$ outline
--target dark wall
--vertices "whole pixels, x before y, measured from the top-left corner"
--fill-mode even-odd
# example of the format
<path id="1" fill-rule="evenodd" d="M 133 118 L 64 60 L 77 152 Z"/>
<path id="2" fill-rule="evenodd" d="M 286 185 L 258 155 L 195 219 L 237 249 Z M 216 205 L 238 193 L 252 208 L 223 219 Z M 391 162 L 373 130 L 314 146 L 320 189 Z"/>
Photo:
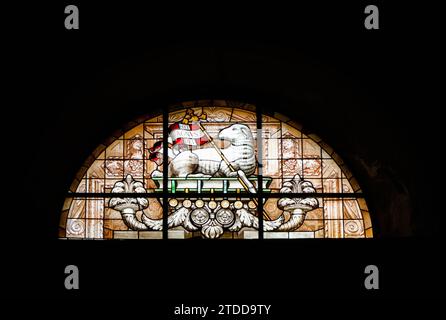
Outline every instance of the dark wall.
<path id="1" fill-rule="evenodd" d="M 434 185 L 427 181 L 436 173 L 430 157 L 437 153 L 435 137 L 440 129 L 434 108 L 420 92 L 430 64 L 420 53 L 426 40 L 422 34 L 403 29 L 404 8 L 381 4 L 381 30 L 369 31 L 363 28 L 363 4 L 340 5 L 317 4 L 313 7 L 258 7 L 224 4 L 217 8 L 172 7 L 160 5 L 149 7 L 82 4 L 80 31 L 66 31 L 59 18 L 64 6 L 49 8 L 39 30 L 28 30 L 26 40 L 14 40 L 23 46 L 12 65 L 15 70 L 12 81 L 27 89 L 14 92 L 13 115 L 5 118 L 8 150 L 22 149 L 12 162 L 24 173 L 22 179 L 10 178 L 11 187 L 21 196 L 15 203 L 27 203 L 22 212 L 15 216 L 23 234 L 10 248 L 20 265 L 19 272 L 26 273 L 26 266 L 43 260 L 38 269 L 49 279 L 49 296 L 62 291 L 60 268 L 69 263 L 80 264 L 90 272 L 86 292 L 93 295 L 111 288 L 105 278 L 143 266 L 146 270 L 157 269 L 165 280 L 163 270 L 170 270 L 182 260 L 203 261 L 220 270 L 231 265 L 223 259 L 199 255 L 200 250 L 218 249 L 246 262 L 257 278 L 264 272 L 257 265 L 280 270 L 294 263 L 287 259 L 286 249 L 310 256 L 317 250 L 323 258 L 311 260 L 309 269 L 327 276 L 317 284 L 342 288 L 341 278 L 356 273 L 362 275 L 362 264 L 376 261 L 387 267 L 388 275 L 396 271 L 394 256 L 398 251 L 400 264 L 421 263 L 417 257 L 427 248 L 435 252 L 432 245 L 440 231 L 439 214 L 432 197 Z M 146 244 L 57 241 L 57 227 L 64 196 L 77 171 L 94 149 L 115 131 L 136 117 L 159 110 L 164 106 L 181 101 L 207 98 L 240 100 L 260 105 L 264 108 L 280 112 L 296 120 L 330 144 L 350 167 L 362 187 L 372 214 L 374 232 L 379 239 L 366 242 L 333 241 L 239 244 L 193 244 L 193 257 L 186 257 L 184 244 L 151 244 L 153 252 L 159 259 L 169 249 L 166 259 L 154 266 L 150 257 L 140 260 L 118 258 L 146 250 Z M 324 265 L 340 258 L 334 254 L 342 255 L 340 260 L 357 262 L 358 268 L 334 266 L 328 274 Z M 388 285 L 389 295 L 405 290 L 404 275 L 396 275 L 396 284 Z M 280 257 L 276 264 L 259 256 L 266 248 Z M 15 292 L 35 293 L 46 285 L 40 282 L 33 290 L 17 284 Z M 362 285 L 362 280 L 349 279 L 345 287 L 352 293 Z M 432 258 L 431 251 L 423 252 L 423 259 Z M 307 289 L 313 284 L 302 280 Z M 127 286 L 119 283 L 114 285 L 122 289 Z M 185 268 L 193 273 L 193 264 Z"/>

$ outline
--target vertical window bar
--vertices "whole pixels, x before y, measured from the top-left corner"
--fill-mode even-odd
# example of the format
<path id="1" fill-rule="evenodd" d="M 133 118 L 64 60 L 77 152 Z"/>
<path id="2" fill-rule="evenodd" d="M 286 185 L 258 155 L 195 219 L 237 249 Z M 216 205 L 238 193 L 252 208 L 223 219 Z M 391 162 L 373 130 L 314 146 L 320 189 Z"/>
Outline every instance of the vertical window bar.
<path id="1" fill-rule="evenodd" d="M 163 235 L 163 239 L 168 239 L 168 114 L 169 116 L 168 110 L 168 106 L 164 106 L 163 109 L 163 198 L 162 196 L 163 202 L 163 230 L 162 228 Z"/>
<path id="2" fill-rule="evenodd" d="M 258 199 L 257 197 L 258 206 L 257 206 L 259 222 L 259 228 L 258 233 L 259 239 L 264 239 L 264 234 L 263 225 L 264 219 L 263 212 L 264 208 L 263 203 L 263 156 L 262 121 L 262 115 L 261 108 L 256 105 L 256 123 L 257 131 L 256 129 L 257 141 L 257 163 L 258 167 L 257 184 L 257 193 Z"/>

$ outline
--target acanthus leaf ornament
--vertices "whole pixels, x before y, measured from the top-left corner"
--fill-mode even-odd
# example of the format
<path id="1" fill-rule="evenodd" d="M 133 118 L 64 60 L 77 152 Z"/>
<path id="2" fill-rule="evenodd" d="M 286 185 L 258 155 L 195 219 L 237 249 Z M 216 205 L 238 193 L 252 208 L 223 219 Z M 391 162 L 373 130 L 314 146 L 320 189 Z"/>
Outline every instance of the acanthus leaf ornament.
<path id="1" fill-rule="evenodd" d="M 218 238 L 227 230 L 233 232 L 241 231 L 244 227 L 259 229 L 259 219 L 256 213 L 257 208 L 252 208 L 248 206 L 249 199 L 234 200 L 228 199 L 221 200 L 216 206 L 209 206 L 209 201 L 218 202 L 214 200 L 199 199 L 193 202 L 188 199 L 177 199 L 178 203 L 175 207 L 173 212 L 168 216 L 168 228 L 174 228 L 180 226 L 190 232 L 200 230 L 203 237 L 212 239 Z M 139 221 L 136 216 L 137 210 L 142 210 L 148 206 L 148 200 L 143 198 L 119 198 L 118 194 L 123 192 L 130 193 L 137 192 L 141 193 L 145 192 L 141 182 L 134 180 L 132 176 L 128 175 L 125 180 L 117 182 L 111 193 L 117 193 L 117 197 L 110 199 L 109 206 L 121 212 L 122 217 L 127 226 L 132 230 L 152 230 L 157 231 L 162 230 L 163 219 L 151 219 L 143 213 Z M 292 231 L 298 229 L 302 224 L 308 211 L 315 209 L 318 205 L 317 198 L 279 198 L 278 207 L 283 210 L 281 215 L 275 220 L 263 220 L 263 231 Z M 314 193 L 315 190 L 311 183 L 302 179 L 297 174 L 293 179 L 285 182 L 281 193 Z M 291 217 L 285 221 L 284 211 L 289 211 Z M 241 202 L 242 208 L 235 204 Z M 187 207 L 183 205 L 186 201 Z"/>
<path id="2" fill-rule="evenodd" d="M 115 193 L 118 195 L 115 197 L 110 199 L 109 204 L 110 207 L 120 212 L 122 216 L 123 220 L 130 229 L 135 230 L 148 230 L 149 227 L 137 219 L 136 214 L 137 211 L 147 208 L 149 203 L 148 199 L 140 197 L 136 198 L 126 197 L 125 198 L 119 197 L 119 193 L 143 193 L 147 192 L 142 183 L 133 179 L 132 175 L 128 174 L 124 180 L 115 183 L 111 193 Z"/>

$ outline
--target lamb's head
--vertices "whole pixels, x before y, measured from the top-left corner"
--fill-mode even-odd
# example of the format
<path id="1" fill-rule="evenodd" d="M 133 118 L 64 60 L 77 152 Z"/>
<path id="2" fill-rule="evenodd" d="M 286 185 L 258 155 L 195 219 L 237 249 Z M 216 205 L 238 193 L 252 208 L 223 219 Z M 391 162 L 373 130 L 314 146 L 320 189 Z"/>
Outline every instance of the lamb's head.
<path id="1" fill-rule="evenodd" d="M 250 129 L 247 125 L 241 124 L 234 124 L 230 126 L 223 129 L 219 132 L 218 138 L 222 140 L 226 140 L 231 142 L 232 143 L 239 141 L 253 140 L 253 137 Z"/>

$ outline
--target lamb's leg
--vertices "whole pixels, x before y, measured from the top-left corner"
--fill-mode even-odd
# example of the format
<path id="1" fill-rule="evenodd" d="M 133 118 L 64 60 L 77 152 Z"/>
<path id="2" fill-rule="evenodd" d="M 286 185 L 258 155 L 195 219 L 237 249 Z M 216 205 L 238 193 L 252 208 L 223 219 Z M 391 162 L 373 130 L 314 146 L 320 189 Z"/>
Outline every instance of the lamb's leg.
<path id="1" fill-rule="evenodd" d="M 221 164 L 219 171 L 223 173 L 222 176 L 227 177 L 234 178 L 238 177 L 237 171 L 239 167 L 237 165 L 233 165 L 233 167 L 235 170 L 236 171 L 232 171 L 224 161 L 222 161 Z"/>
<path id="2" fill-rule="evenodd" d="M 248 191 L 251 193 L 256 193 L 256 189 L 255 187 L 249 180 L 246 176 L 246 175 L 243 170 L 239 170 L 238 169 L 237 174 L 240 180 L 242 180 L 244 184 L 248 187 Z"/>
<path id="3" fill-rule="evenodd" d="M 163 174 L 158 168 L 154 170 L 151 175 L 152 178 L 158 178 L 163 177 Z"/>
<path id="4" fill-rule="evenodd" d="M 169 166 L 169 172 L 170 176 L 175 177 L 186 177 L 191 174 L 197 169 L 198 165 L 199 159 L 197 155 L 188 151 L 183 151 L 185 152 L 180 153 L 177 157 L 172 160 Z"/>
<path id="5" fill-rule="evenodd" d="M 235 172 L 229 171 L 226 175 L 227 177 L 232 178 L 237 178 L 238 176 L 237 172 Z"/>

